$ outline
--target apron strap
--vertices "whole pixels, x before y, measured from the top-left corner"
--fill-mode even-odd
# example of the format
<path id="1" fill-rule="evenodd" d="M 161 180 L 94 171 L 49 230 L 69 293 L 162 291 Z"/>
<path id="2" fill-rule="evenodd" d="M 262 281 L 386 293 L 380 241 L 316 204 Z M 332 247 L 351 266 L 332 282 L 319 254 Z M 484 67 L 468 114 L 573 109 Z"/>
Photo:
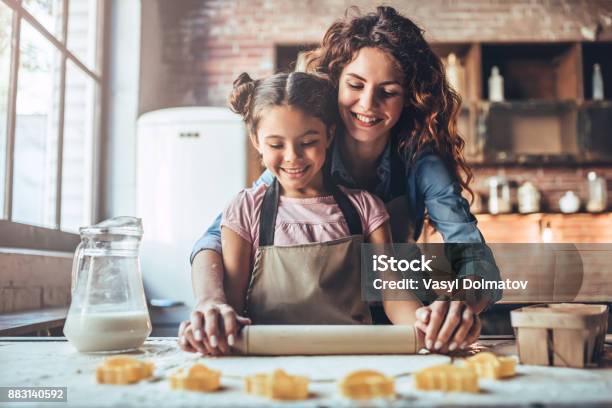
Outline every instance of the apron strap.
<path id="1" fill-rule="evenodd" d="M 280 189 L 278 181 L 276 177 L 265 192 L 262 204 L 259 231 L 259 247 L 270 246 L 274 244 L 274 240 L 277 212 L 280 193 Z M 328 178 L 326 176 L 326 189 L 331 192 L 343 215 L 348 225 L 349 229 L 351 235 L 363 235 L 363 230 L 361 220 L 357 211 L 345 193 L 339 189 L 339 187 L 331 182 L 327 182 Z"/>
<path id="2" fill-rule="evenodd" d="M 331 177 L 325 177 L 325 183 L 326 189 L 331 192 L 343 215 L 348 225 L 349 229 L 351 235 L 363 235 L 363 230 L 361 219 L 357 211 L 345 193 L 335 184 L 331 181 Z"/>
<path id="3" fill-rule="evenodd" d="M 273 245 L 274 241 L 275 229 L 280 190 L 278 182 L 276 178 L 274 178 L 271 184 L 267 189 L 263 198 L 259 229 L 259 247 L 261 247 Z"/>

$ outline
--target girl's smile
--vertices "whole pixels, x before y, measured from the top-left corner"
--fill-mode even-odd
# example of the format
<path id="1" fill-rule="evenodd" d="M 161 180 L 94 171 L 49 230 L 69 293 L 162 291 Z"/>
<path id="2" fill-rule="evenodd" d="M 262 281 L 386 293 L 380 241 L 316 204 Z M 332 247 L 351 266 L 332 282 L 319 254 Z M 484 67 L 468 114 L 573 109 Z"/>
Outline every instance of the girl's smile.
<path id="1" fill-rule="evenodd" d="M 281 170 L 285 172 L 289 178 L 298 179 L 304 176 L 309 168 L 311 166 L 307 165 L 309 166 L 299 167 L 297 168 L 281 167 Z"/>
<path id="2" fill-rule="evenodd" d="M 308 197 L 319 196 L 324 194 L 323 179 L 321 170 L 325 161 L 326 150 L 332 141 L 326 125 L 322 121 L 298 108 L 284 105 L 267 108 L 259 124 L 256 135 L 251 137 L 256 148 L 261 153 L 264 164 L 277 178 L 282 188 L 283 195 L 293 197 Z"/>

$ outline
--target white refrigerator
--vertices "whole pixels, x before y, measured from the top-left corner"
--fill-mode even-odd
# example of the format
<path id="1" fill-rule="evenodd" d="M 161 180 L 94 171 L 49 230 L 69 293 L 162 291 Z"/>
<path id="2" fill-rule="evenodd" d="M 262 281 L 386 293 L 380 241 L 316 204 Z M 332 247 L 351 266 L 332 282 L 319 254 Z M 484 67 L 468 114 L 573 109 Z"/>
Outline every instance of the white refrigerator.
<path id="1" fill-rule="evenodd" d="M 190 307 L 194 304 L 191 283 L 189 256 L 193 245 L 236 193 L 245 186 L 247 169 L 246 156 L 248 142 L 245 129 L 240 117 L 225 108 L 211 107 L 187 107 L 158 110 L 144 114 L 138 119 L 137 132 L 137 215 L 143 219 L 144 234 L 141 249 L 141 266 L 147 298 L 181 301 Z"/>

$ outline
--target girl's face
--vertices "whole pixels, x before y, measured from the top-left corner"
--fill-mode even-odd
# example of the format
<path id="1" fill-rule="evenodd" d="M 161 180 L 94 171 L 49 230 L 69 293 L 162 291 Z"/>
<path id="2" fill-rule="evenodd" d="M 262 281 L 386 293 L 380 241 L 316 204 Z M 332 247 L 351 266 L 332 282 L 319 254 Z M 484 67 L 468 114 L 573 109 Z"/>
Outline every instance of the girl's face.
<path id="1" fill-rule="evenodd" d="M 310 197 L 320 195 L 323 190 L 323 179 L 321 170 L 325 161 L 326 151 L 330 144 L 332 138 L 326 126 L 322 121 L 300 109 L 289 106 L 277 106 L 265 109 L 259 122 L 256 136 L 251 134 L 251 139 L 255 147 L 262 155 L 264 164 L 277 178 L 283 189 L 283 194 L 287 196 L 300 197 Z"/>
<path id="2" fill-rule="evenodd" d="M 386 52 L 376 48 L 367 47 L 359 50 L 351 62 L 343 68 L 339 81 L 339 91 L 338 98 L 340 115 L 350 136 L 358 141 L 369 143 L 388 137 L 391 129 L 398 121 L 401 115 L 404 103 L 403 75 L 396 60 Z"/>

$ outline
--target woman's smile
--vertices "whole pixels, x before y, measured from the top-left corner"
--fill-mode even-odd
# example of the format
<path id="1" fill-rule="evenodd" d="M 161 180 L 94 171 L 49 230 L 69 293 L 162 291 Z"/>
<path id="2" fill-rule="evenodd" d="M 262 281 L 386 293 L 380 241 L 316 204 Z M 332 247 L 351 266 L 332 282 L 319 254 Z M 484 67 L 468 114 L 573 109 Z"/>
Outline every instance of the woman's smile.
<path id="1" fill-rule="evenodd" d="M 351 111 L 351 116 L 355 119 L 355 123 L 359 126 L 366 127 L 372 127 L 377 125 L 381 123 L 383 119 L 377 116 L 358 113 Z"/>
<path id="2" fill-rule="evenodd" d="M 365 47 L 358 51 L 353 60 L 345 66 L 340 76 L 338 96 L 339 112 L 349 134 L 355 140 L 368 143 L 377 142 L 385 143 L 391 129 L 399 121 L 404 105 L 403 74 L 397 66 L 397 61 L 386 52 L 375 48 Z"/>

